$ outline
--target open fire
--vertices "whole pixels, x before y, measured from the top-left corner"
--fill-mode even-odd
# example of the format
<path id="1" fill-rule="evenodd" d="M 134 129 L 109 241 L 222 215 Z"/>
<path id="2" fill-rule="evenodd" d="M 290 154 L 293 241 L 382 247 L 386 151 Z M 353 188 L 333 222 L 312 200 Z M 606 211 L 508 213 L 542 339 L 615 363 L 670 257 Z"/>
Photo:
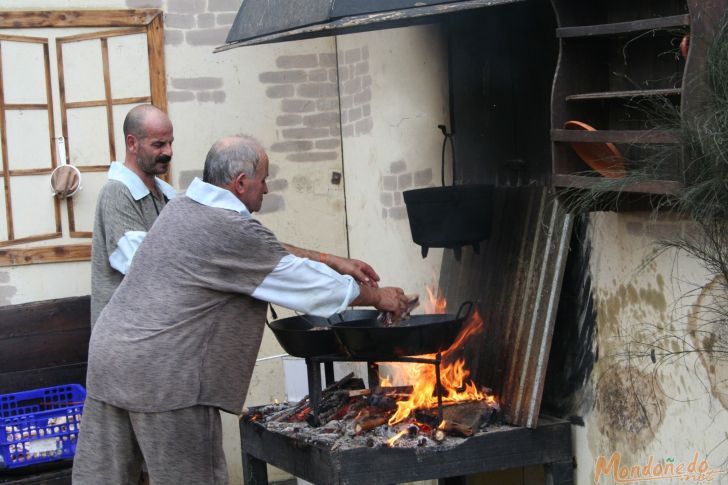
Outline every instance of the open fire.
<path id="1" fill-rule="evenodd" d="M 464 438 L 471 436 L 500 418 L 499 407 L 494 396 L 490 395 L 488 389 L 478 387 L 470 378 L 470 372 L 460 352 L 467 340 L 483 331 L 484 322 L 475 310 L 451 346 L 440 354 L 440 377 L 443 419 L 439 421 L 438 408 L 436 366 L 431 363 L 389 362 L 379 363 L 379 384 L 366 389 L 363 380 L 349 375 L 325 389 L 321 397 L 318 416 L 314 417 L 308 396 L 296 404 L 275 404 L 251 409 L 243 419 L 254 420 L 284 432 L 296 433 L 300 437 L 306 435 L 310 440 L 326 442 L 336 448 L 346 444 L 352 446 L 364 444 L 368 446 L 424 446 L 443 443 L 447 436 Z M 446 303 L 439 292 L 427 288 L 428 299 L 424 303 L 426 313 L 445 313 Z M 437 354 L 429 354 L 414 357 L 435 361 Z"/>

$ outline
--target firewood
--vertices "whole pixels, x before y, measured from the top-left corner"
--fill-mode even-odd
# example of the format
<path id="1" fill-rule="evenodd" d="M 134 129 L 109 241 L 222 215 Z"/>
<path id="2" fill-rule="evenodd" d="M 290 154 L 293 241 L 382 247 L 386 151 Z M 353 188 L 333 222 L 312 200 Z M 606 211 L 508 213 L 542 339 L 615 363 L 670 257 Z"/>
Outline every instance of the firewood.
<path id="1" fill-rule="evenodd" d="M 434 429 L 432 435 L 432 439 L 436 441 L 437 442 L 441 442 L 445 440 L 446 436 L 445 432 L 443 430 L 439 429 Z"/>
<path id="2" fill-rule="evenodd" d="M 412 394 L 413 390 L 413 386 L 409 385 L 405 385 L 403 386 L 394 386 L 378 387 L 373 390 L 373 394 L 379 394 L 390 395 L 394 394 L 401 395 L 399 394 L 408 395 Z"/>
<path id="3" fill-rule="evenodd" d="M 474 429 L 471 427 L 460 423 L 444 420 L 439 429 L 451 435 L 466 437 L 471 437 L 474 433 Z"/>
<path id="4" fill-rule="evenodd" d="M 357 390 L 352 390 L 348 391 L 348 396 L 350 397 L 354 397 L 370 395 L 373 391 L 370 389 L 359 389 Z"/>
<path id="5" fill-rule="evenodd" d="M 388 422 L 389 416 L 379 415 L 377 416 L 366 416 L 359 418 L 355 422 L 354 430 L 358 434 L 363 433 L 376 427 L 384 424 Z"/>
<path id="6" fill-rule="evenodd" d="M 471 401 L 447 406 L 443 408 L 443 420 L 448 422 L 455 423 L 474 430 L 478 429 L 483 417 L 483 413 L 488 407 L 487 403 L 480 401 Z"/>

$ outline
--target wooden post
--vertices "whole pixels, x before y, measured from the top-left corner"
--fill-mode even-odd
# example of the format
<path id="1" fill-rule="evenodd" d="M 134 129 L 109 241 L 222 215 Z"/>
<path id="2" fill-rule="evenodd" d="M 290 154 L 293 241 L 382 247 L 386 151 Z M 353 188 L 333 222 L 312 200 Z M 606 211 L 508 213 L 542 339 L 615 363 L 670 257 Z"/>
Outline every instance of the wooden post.
<path id="1" fill-rule="evenodd" d="M 265 462 L 247 453 L 242 452 L 242 457 L 244 476 L 244 485 L 268 485 L 267 467 Z"/>

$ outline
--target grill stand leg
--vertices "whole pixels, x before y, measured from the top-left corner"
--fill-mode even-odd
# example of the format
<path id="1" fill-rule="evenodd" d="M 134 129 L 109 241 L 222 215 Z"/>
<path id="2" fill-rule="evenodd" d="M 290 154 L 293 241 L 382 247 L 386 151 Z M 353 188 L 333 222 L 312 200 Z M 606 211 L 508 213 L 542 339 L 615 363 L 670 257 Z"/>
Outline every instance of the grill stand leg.
<path id="1" fill-rule="evenodd" d="M 367 362 L 368 382 L 368 388 L 373 389 L 379 386 L 379 367 L 377 363 L 370 361 Z"/>
<path id="2" fill-rule="evenodd" d="M 267 469 L 266 462 L 263 461 L 247 453 L 243 452 L 242 455 L 244 478 L 244 485 L 268 485 Z"/>
<path id="3" fill-rule="evenodd" d="M 438 405 L 438 419 L 437 421 L 438 425 L 442 422 L 443 418 L 442 393 L 441 376 L 440 370 L 441 356 L 438 352 L 434 363 L 435 367 L 436 379 L 436 389 Z"/>
<path id="4" fill-rule="evenodd" d="M 333 361 L 325 361 L 324 364 L 325 382 L 327 388 L 335 383 L 334 368 Z"/>
<path id="5" fill-rule="evenodd" d="M 313 419 L 313 423 L 308 423 L 314 426 L 318 426 L 320 423 L 318 418 L 319 412 L 319 408 L 322 390 L 321 389 L 321 370 L 320 363 L 317 359 L 306 358 L 309 394 Z"/>

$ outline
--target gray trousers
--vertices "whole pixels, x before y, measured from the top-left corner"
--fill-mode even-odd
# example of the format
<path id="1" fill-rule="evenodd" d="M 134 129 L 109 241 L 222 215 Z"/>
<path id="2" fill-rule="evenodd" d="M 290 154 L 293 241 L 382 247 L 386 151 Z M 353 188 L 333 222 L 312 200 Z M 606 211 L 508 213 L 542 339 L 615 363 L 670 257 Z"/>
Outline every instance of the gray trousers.
<path id="1" fill-rule="evenodd" d="M 149 413 L 131 412 L 88 397 L 85 402 L 73 467 L 72 480 L 74 485 L 138 485 L 143 460 L 146 465 L 152 485 L 207 484 L 228 484 L 227 469 L 222 447 L 221 419 L 218 409 L 207 406 L 197 406 L 167 412 Z"/>

